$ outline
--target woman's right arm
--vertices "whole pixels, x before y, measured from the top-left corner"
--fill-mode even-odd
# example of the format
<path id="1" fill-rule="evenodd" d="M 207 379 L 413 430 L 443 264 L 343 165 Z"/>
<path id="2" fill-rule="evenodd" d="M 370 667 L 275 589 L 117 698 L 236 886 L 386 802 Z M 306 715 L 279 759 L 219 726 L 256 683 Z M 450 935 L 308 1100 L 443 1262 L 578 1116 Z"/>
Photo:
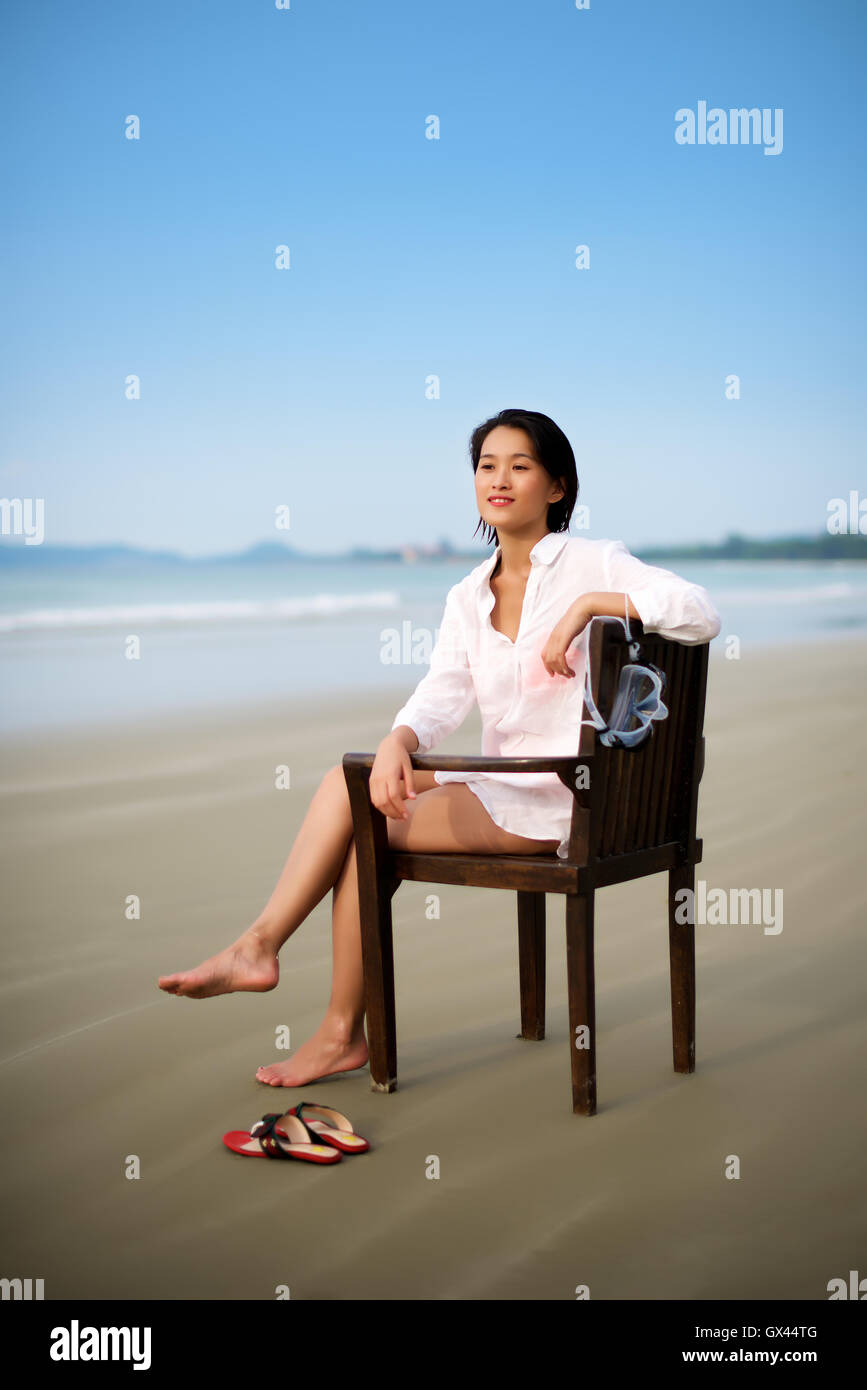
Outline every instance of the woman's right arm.
<path id="1" fill-rule="evenodd" d="M 460 725 L 475 702 L 475 690 L 470 669 L 460 609 L 459 584 L 448 591 L 442 620 L 428 670 L 406 703 L 395 716 L 391 731 L 381 743 L 371 772 L 370 789 L 372 802 L 388 816 L 407 819 L 408 813 L 403 805 L 402 783 L 407 796 L 416 796 L 409 753 L 427 753 Z"/>

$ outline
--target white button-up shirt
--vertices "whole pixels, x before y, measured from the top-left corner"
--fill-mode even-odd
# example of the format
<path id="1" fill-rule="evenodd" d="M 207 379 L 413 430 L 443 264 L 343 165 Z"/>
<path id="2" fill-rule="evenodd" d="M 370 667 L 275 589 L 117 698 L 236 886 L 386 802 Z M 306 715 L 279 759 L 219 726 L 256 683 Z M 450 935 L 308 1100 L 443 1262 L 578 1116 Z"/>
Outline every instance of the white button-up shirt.
<path id="1" fill-rule="evenodd" d="M 588 625 L 567 649 L 566 660 L 575 676 L 549 675 L 540 657 L 553 628 L 582 593 L 619 592 L 629 596 L 646 630 L 689 645 L 709 641 L 720 632 L 721 620 L 705 589 L 665 569 L 643 563 L 619 541 L 574 537 L 565 532 L 548 532 L 530 550 L 531 571 L 526 586 L 519 628 L 514 642 L 492 626 L 490 616 L 496 600 L 489 582 L 500 548 L 449 590 L 429 669 L 395 718 L 391 729 L 407 724 L 417 734 L 419 755 L 429 752 L 457 728 L 477 701 L 483 725 L 481 755 L 488 757 L 570 755 L 580 751 Z M 557 856 L 567 857 L 573 797 L 556 774 L 435 771 L 436 782 L 465 781 L 482 802 L 495 823 L 516 834 L 539 839 L 558 839 Z"/>

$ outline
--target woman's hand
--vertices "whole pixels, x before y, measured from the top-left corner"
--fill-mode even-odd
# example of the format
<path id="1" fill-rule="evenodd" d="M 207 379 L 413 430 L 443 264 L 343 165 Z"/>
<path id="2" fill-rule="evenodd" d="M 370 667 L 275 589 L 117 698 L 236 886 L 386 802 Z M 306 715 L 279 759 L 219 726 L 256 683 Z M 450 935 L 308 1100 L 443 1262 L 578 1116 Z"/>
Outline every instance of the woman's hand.
<path id="1" fill-rule="evenodd" d="M 369 787 L 371 803 L 389 818 L 409 820 L 409 814 L 404 804 L 404 787 L 408 798 L 416 797 L 410 755 L 400 737 L 390 733 L 379 745 L 370 774 Z"/>
<path id="2" fill-rule="evenodd" d="M 580 635 L 594 616 L 611 616 L 622 617 L 626 611 L 630 620 L 641 621 L 641 616 L 632 600 L 626 593 L 612 592 L 593 592 L 584 594 L 573 603 L 552 631 L 541 655 L 543 663 L 550 675 L 559 674 L 571 677 L 576 674 L 566 663 L 564 654 L 576 636 Z"/>
<path id="3" fill-rule="evenodd" d="M 574 602 L 553 629 L 541 654 L 541 659 L 550 676 L 558 674 L 573 678 L 575 673 L 567 664 L 565 655 L 567 650 L 576 637 L 581 634 L 593 615 L 592 610 L 583 597 Z"/>

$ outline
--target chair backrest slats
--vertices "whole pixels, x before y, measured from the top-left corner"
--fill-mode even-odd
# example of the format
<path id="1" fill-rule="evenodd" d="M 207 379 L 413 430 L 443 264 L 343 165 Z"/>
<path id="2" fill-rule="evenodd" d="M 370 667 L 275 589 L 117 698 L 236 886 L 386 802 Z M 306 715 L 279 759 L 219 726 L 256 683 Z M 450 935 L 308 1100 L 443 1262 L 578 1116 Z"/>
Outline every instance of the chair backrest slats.
<path id="1" fill-rule="evenodd" d="M 617 819 L 617 827 L 612 852 L 616 854 L 622 854 L 633 847 L 631 842 L 635 836 L 635 822 L 638 802 L 634 785 L 637 781 L 638 767 L 637 760 L 622 749 L 619 754 L 625 762 L 621 778 L 621 805 Z"/>
<path id="2" fill-rule="evenodd" d="M 604 822 L 600 842 L 600 857 L 608 855 L 613 852 L 617 829 L 617 822 L 623 805 L 622 796 L 622 781 L 624 768 L 621 750 L 611 750 L 605 760 Z"/>
<path id="3" fill-rule="evenodd" d="M 678 792 L 682 785 L 685 764 L 689 693 L 692 683 L 690 679 L 691 666 L 689 649 L 679 644 L 681 649 L 675 657 L 676 677 L 676 687 L 673 693 L 669 717 L 672 725 L 669 736 L 669 744 L 663 770 L 661 794 L 661 834 L 666 840 L 674 835 L 673 824 L 676 818 Z"/>
<path id="4" fill-rule="evenodd" d="M 658 723 L 651 737 L 646 754 L 640 761 L 640 769 L 637 781 L 635 801 L 634 843 L 638 845 L 645 843 L 651 818 L 652 792 L 660 764 L 660 738 L 656 735 L 660 732 Z"/>
<path id="5" fill-rule="evenodd" d="M 680 670 L 680 644 L 668 643 L 670 650 L 666 652 L 659 651 L 654 653 L 659 659 L 653 663 L 666 673 L 666 686 L 663 699 L 669 711 L 669 718 L 656 724 L 651 739 L 649 766 L 646 798 L 639 818 L 638 833 L 640 843 L 656 844 L 664 843 L 663 802 L 660 790 L 668 757 L 671 731 L 668 727 L 673 701 L 673 693 L 677 688 Z"/>

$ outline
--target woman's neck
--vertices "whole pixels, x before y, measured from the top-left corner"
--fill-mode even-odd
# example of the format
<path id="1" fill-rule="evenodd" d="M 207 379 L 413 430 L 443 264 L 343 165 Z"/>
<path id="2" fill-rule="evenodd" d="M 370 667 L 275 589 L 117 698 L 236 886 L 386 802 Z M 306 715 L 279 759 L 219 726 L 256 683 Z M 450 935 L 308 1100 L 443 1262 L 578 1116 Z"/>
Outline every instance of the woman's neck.
<path id="1" fill-rule="evenodd" d="M 526 578 L 531 568 L 530 553 L 536 544 L 548 533 L 547 529 L 530 540 L 521 537 L 503 536 L 498 537 L 500 555 L 490 577 L 501 576 L 508 578 Z"/>

